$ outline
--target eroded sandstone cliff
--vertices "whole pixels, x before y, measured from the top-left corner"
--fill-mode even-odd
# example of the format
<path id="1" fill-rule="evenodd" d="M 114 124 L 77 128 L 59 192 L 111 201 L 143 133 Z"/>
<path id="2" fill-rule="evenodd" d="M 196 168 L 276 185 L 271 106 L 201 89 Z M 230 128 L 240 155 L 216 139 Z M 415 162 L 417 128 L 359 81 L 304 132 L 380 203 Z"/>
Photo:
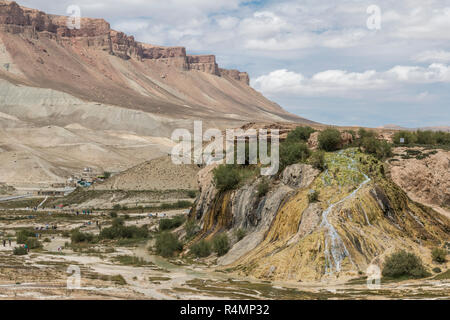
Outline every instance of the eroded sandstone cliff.
<path id="1" fill-rule="evenodd" d="M 218 76 L 225 75 L 249 85 L 249 80 L 248 74 L 235 70 L 219 69 L 215 55 L 187 55 L 185 47 L 166 47 L 156 46 L 140 43 L 135 40 L 133 36 L 129 36 L 122 32 L 112 30 L 109 23 L 102 19 L 81 18 L 80 25 L 81 29 L 73 28 L 69 28 L 67 25 L 68 18 L 64 16 L 48 15 L 41 11 L 22 7 L 13 1 L 0 1 L 0 30 L 16 34 L 23 34 L 32 38 L 37 38 L 40 36 L 44 36 L 52 38 L 70 45 L 71 43 L 70 38 L 84 38 L 82 41 L 86 46 L 93 47 L 106 51 L 123 59 L 135 59 L 139 60 L 148 59 L 174 59 L 181 58 L 184 63 L 178 65 L 189 70 L 197 70 Z"/>

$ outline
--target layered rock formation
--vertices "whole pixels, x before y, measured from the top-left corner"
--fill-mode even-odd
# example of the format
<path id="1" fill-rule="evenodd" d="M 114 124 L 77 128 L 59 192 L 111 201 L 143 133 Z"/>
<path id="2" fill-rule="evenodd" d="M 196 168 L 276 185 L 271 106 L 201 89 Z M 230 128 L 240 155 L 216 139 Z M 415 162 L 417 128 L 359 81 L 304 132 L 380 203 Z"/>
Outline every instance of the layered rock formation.
<path id="1" fill-rule="evenodd" d="M 396 148 L 395 153 L 403 156 L 397 156 L 390 161 L 391 167 L 391 175 L 394 182 L 407 192 L 409 196 L 415 200 L 430 206 L 437 207 L 436 209 L 450 218 L 450 152 L 445 150 L 429 151 L 419 148 L 414 149 L 425 154 L 429 153 L 429 156 L 419 159 L 412 157 L 405 156 L 405 148 Z"/>
<path id="2" fill-rule="evenodd" d="M 178 63 L 177 65 L 188 70 L 195 70 L 219 76 L 223 75 L 249 85 L 249 79 L 248 74 L 235 70 L 219 69 L 215 55 L 187 55 L 185 47 L 167 47 L 155 46 L 136 42 L 133 36 L 129 36 L 123 33 L 111 29 L 110 24 L 102 19 L 82 18 L 80 22 L 80 29 L 71 29 L 67 27 L 68 18 L 64 16 L 48 15 L 40 11 L 21 7 L 16 2 L 0 1 L 0 29 L 7 32 L 16 33 L 23 33 L 30 37 L 39 37 L 39 33 L 47 33 L 45 36 L 51 37 L 68 44 L 72 43 L 66 38 L 84 38 L 83 42 L 86 46 L 93 47 L 104 50 L 125 60 L 133 58 L 138 60 L 149 59 L 155 60 L 164 59 L 182 59 L 184 63 Z"/>
<path id="3" fill-rule="evenodd" d="M 326 158 L 327 170 L 321 173 L 307 165 L 299 164 L 288 167 L 279 176 L 271 179 L 270 191 L 265 196 L 258 196 L 258 186 L 263 178 L 257 178 L 234 191 L 218 192 L 210 180 L 212 167 L 203 169 L 201 177 L 201 194 L 189 217 L 202 225 L 202 230 L 193 243 L 202 239 L 211 239 L 219 233 L 227 233 L 232 241 L 231 250 L 217 261 L 226 270 L 232 270 L 247 276 L 254 276 L 261 279 L 289 281 L 308 281 L 346 277 L 357 277 L 367 269 L 370 264 L 382 265 L 386 255 L 401 249 L 413 252 L 422 257 L 427 265 L 432 267 L 430 250 L 450 240 L 450 220 L 431 209 L 414 202 L 385 175 L 385 164 L 368 155 L 360 153 L 354 148 L 337 153 L 327 153 Z M 318 202 L 309 202 L 308 195 L 313 189 L 319 193 Z M 240 241 L 235 235 L 237 230 L 245 231 L 245 237 Z"/>

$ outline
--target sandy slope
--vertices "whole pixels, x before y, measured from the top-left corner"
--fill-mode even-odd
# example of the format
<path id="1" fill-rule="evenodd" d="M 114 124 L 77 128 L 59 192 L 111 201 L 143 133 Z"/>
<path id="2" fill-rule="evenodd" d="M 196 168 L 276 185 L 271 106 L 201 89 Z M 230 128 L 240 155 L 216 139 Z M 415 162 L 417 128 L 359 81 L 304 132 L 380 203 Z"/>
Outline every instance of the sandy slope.
<path id="1" fill-rule="evenodd" d="M 14 2 L 0 1 L 0 162 L 0 182 L 11 184 L 32 184 L 60 182 L 87 166 L 100 170 L 121 171 L 141 163 L 168 154 L 171 144 L 168 139 L 175 128 L 192 129 L 194 119 L 204 121 L 204 126 L 222 129 L 237 127 L 248 121 L 290 121 L 310 123 L 306 120 L 288 113 L 253 89 L 248 84 L 248 75 L 234 70 L 219 69 L 214 56 L 188 56 L 184 48 L 167 48 L 137 43 L 133 38 L 111 29 L 106 20 L 83 18 L 82 29 L 74 32 L 65 29 L 65 18 L 17 6 Z"/>

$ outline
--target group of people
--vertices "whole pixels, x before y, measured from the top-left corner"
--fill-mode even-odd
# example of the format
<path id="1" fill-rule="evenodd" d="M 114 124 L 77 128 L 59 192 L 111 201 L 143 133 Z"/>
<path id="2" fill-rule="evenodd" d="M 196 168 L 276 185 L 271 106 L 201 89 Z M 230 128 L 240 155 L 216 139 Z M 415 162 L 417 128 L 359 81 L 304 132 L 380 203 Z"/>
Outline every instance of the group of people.
<path id="1" fill-rule="evenodd" d="M 51 230 L 57 230 L 58 226 L 57 228 L 57 224 L 52 224 L 50 227 L 47 223 L 47 225 L 44 226 L 46 227 L 40 226 L 42 227 L 35 227 L 35 230 L 49 230 L 51 227 Z"/>
<path id="2" fill-rule="evenodd" d="M 6 247 L 6 241 L 8 240 L 4 239 L 3 240 L 3 247 Z M 11 248 L 12 242 L 10 238 L 8 238 L 9 245 Z"/>
<path id="3" fill-rule="evenodd" d="M 93 214 L 93 211 L 91 210 L 82 210 L 81 214 L 84 215 L 89 215 Z M 77 210 L 76 212 L 76 216 L 79 216 L 80 215 L 80 211 Z"/>

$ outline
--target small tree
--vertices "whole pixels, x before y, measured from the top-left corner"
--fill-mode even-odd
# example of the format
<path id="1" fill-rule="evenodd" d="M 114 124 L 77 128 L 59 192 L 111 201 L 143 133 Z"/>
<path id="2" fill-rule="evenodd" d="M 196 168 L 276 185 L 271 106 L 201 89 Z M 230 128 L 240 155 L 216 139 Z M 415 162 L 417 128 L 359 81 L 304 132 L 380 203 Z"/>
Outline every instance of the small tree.
<path id="1" fill-rule="evenodd" d="M 204 258 L 204 257 L 208 257 L 211 253 L 211 244 L 205 240 L 202 240 L 191 246 L 190 251 L 194 256 Z"/>
<path id="2" fill-rule="evenodd" d="M 73 231 L 71 235 L 71 239 L 72 243 L 83 243 L 83 242 L 87 243 L 92 242 L 94 238 L 93 234 L 88 233 L 84 233 L 82 232 L 78 229 L 77 229 Z"/>
<path id="3" fill-rule="evenodd" d="M 263 197 L 268 193 L 270 186 L 268 180 L 266 178 L 262 178 L 264 179 L 259 183 L 258 187 L 257 194 L 259 198 Z"/>
<path id="4" fill-rule="evenodd" d="M 162 256 L 165 257 L 172 257 L 175 253 L 175 252 L 183 250 L 183 246 L 176 236 L 174 234 L 167 232 L 163 232 L 157 236 L 155 245 L 157 254 Z"/>
<path id="5" fill-rule="evenodd" d="M 405 144 L 405 145 L 412 144 L 417 142 L 417 136 L 413 133 L 415 132 L 405 131 L 399 131 L 394 134 L 393 140 L 395 144 Z M 404 142 L 402 143 L 402 138 Z"/>
<path id="6" fill-rule="evenodd" d="M 238 169 L 231 165 L 221 165 L 214 169 L 213 174 L 214 183 L 217 189 L 221 191 L 233 190 L 239 185 L 240 181 L 240 175 Z"/>
<path id="7" fill-rule="evenodd" d="M 308 199 L 310 203 L 313 203 L 318 201 L 319 195 L 318 191 L 314 190 L 310 190 L 308 194 Z"/>
<path id="8" fill-rule="evenodd" d="M 234 231 L 234 235 L 237 239 L 238 242 L 242 240 L 246 235 L 246 231 L 243 229 L 238 229 Z"/>
<path id="9" fill-rule="evenodd" d="M 200 228 L 196 222 L 192 219 L 187 222 L 185 227 L 186 233 L 186 239 L 188 239 L 188 240 L 193 238 L 197 235 L 200 230 Z"/>
<path id="10" fill-rule="evenodd" d="M 358 131 L 358 133 L 359 139 L 368 138 L 375 138 L 376 136 L 375 132 L 370 130 L 367 130 L 363 128 L 360 128 Z"/>
<path id="11" fill-rule="evenodd" d="M 314 129 L 308 126 L 304 127 L 298 127 L 289 133 L 286 140 L 288 142 L 307 142 L 309 139 L 312 133 L 316 132 L 315 131 Z"/>
<path id="12" fill-rule="evenodd" d="M 371 154 L 378 158 L 380 160 L 382 160 L 388 157 L 392 156 L 392 148 L 390 144 L 388 142 L 379 140 L 374 137 L 364 137 L 361 142 L 360 146 L 363 148 L 364 152 Z"/>
<path id="13" fill-rule="evenodd" d="M 16 242 L 19 244 L 26 244 L 27 240 L 32 237 L 36 237 L 36 235 L 34 231 L 25 229 L 24 230 L 20 230 L 16 237 Z"/>
<path id="14" fill-rule="evenodd" d="M 27 255 L 28 253 L 26 248 L 22 247 L 15 247 L 13 250 L 13 255 Z"/>
<path id="15" fill-rule="evenodd" d="M 330 128 L 321 132 L 318 137 L 319 147 L 321 149 L 329 152 L 338 150 L 341 144 L 341 134 L 339 130 Z"/>
<path id="16" fill-rule="evenodd" d="M 420 258 L 413 253 L 409 253 L 405 251 L 400 251 L 393 254 L 386 258 L 383 268 L 382 274 L 384 277 L 397 278 L 405 277 L 412 278 L 422 278 L 428 276 L 428 274 L 424 267 L 422 262 Z"/>
<path id="17" fill-rule="evenodd" d="M 26 244 L 27 245 L 29 249 L 37 249 L 42 247 L 42 243 L 36 238 L 35 237 L 31 237 L 27 239 Z"/>
<path id="18" fill-rule="evenodd" d="M 308 160 L 308 163 L 312 165 L 315 168 L 321 171 L 322 171 L 326 170 L 325 153 L 324 151 L 314 151 L 311 156 Z"/>
<path id="19" fill-rule="evenodd" d="M 185 217 L 181 215 L 177 216 L 176 216 L 170 219 L 161 219 L 159 222 L 159 230 L 162 231 L 174 229 L 179 227 L 184 224 L 185 220 Z"/>
<path id="20" fill-rule="evenodd" d="M 432 251 L 432 257 L 433 261 L 440 263 L 445 263 L 446 261 L 447 251 L 446 249 L 438 248 L 434 248 Z"/>
<path id="21" fill-rule="evenodd" d="M 296 143 L 286 143 L 281 144 L 280 149 L 280 164 L 281 168 L 285 168 L 290 165 L 302 162 L 306 162 L 309 157 L 311 153 L 306 144 L 302 142 Z"/>
<path id="22" fill-rule="evenodd" d="M 229 250 L 230 248 L 228 236 L 224 233 L 223 234 L 217 235 L 213 240 L 213 247 L 214 251 L 219 255 L 217 256 L 222 256 L 226 254 Z"/>

